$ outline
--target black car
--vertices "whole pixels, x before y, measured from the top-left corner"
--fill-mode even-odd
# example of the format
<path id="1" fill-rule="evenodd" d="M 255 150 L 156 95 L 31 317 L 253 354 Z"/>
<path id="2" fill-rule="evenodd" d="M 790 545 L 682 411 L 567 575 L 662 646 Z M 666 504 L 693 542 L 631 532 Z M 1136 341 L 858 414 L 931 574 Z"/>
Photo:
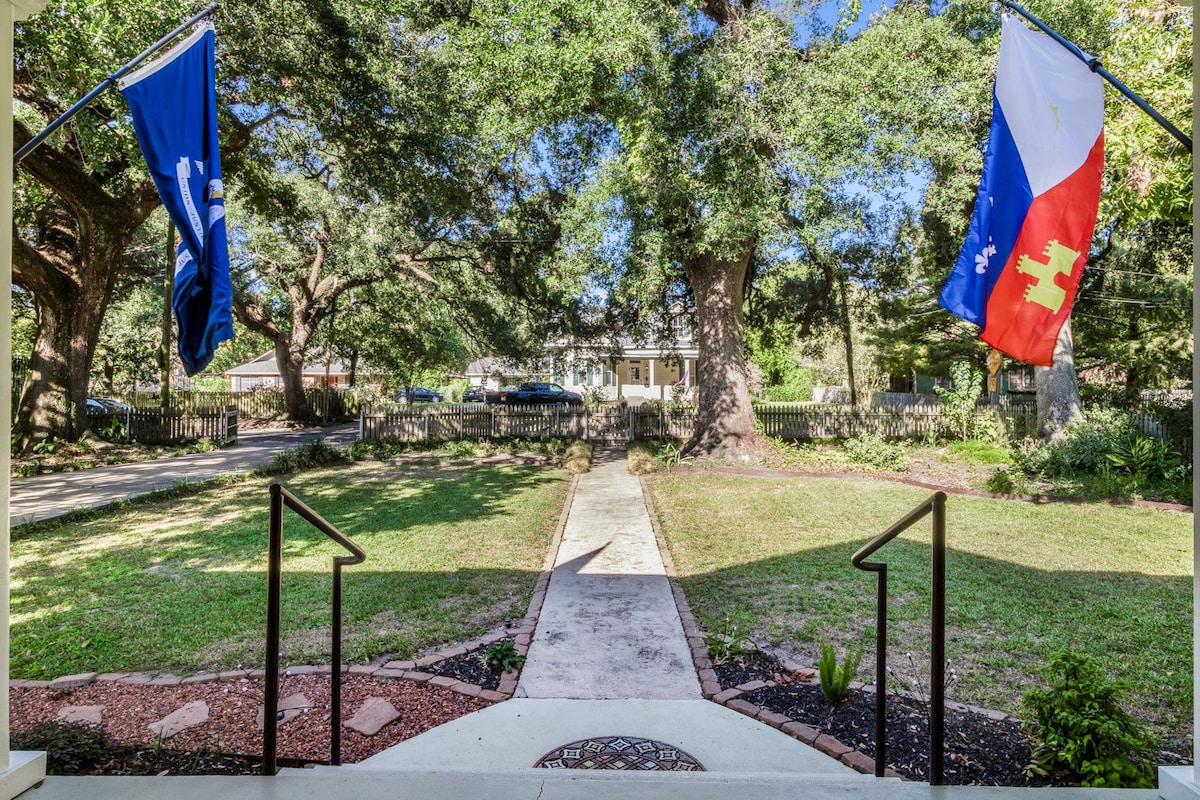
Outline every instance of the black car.
<path id="1" fill-rule="evenodd" d="M 462 393 L 462 402 L 467 403 L 484 403 L 487 399 L 487 392 L 485 388 L 481 386 L 470 386 Z"/>
<path id="2" fill-rule="evenodd" d="M 501 391 L 500 402 L 511 405 L 526 405 L 545 404 L 568 405 L 576 406 L 583 405 L 583 399 L 580 394 L 568 391 L 558 384 L 543 382 L 529 382 L 520 384 L 515 390 L 510 389 Z"/>
<path id="3" fill-rule="evenodd" d="M 126 403 L 116 399 L 103 397 L 99 398 L 89 396 L 86 400 L 86 410 L 88 414 L 97 415 L 126 415 L 133 409 Z"/>
<path id="4" fill-rule="evenodd" d="M 410 392 L 412 402 L 433 403 L 440 403 L 443 399 L 443 395 L 435 391 L 421 387 L 411 387 L 407 390 L 401 390 L 398 392 L 397 399 L 403 402 L 408 400 Z"/>

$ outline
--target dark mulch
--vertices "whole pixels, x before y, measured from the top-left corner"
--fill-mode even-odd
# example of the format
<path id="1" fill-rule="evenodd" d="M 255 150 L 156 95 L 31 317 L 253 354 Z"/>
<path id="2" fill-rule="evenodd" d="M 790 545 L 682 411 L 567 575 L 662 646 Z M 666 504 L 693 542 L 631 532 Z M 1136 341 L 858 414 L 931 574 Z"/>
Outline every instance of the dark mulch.
<path id="1" fill-rule="evenodd" d="M 435 665 L 422 669 L 432 674 L 454 678 L 470 684 L 477 685 L 484 689 L 497 690 L 504 671 L 491 667 L 486 660 L 486 647 L 481 647 L 467 653 L 449 658 Z"/>
<path id="2" fill-rule="evenodd" d="M 1030 760 L 1031 746 L 1015 720 L 995 720 L 978 713 L 949 711 L 945 718 L 945 783 L 951 785 L 973 784 L 1007 786 L 1035 786 L 1023 773 Z M 847 746 L 875 758 L 875 693 L 853 689 L 842 703 L 830 705 L 816 685 L 798 684 L 759 689 L 744 696 L 747 701 L 787 716 L 829 734 Z M 886 764 L 908 779 L 923 781 L 929 780 L 929 743 L 928 708 L 924 703 L 907 697 L 894 695 L 887 698 L 887 733 L 885 749 Z"/>
<path id="3" fill-rule="evenodd" d="M 778 683 L 791 683 L 790 675 L 774 657 L 755 651 L 730 658 L 713 666 L 722 688 L 733 688 L 756 680 L 771 681 Z"/>
<path id="4" fill-rule="evenodd" d="M 755 652 L 734 657 L 714 667 L 722 688 L 731 688 L 757 680 L 780 683 L 744 694 L 741 699 L 786 716 L 824 732 L 857 751 L 875 758 L 875 692 L 852 690 L 844 701 L 834 706 L 825 699 L 818 685 L 793 681 L 777 660 L 768 653 Z M 1069 774 L 1031 780 L 1023 773 L 1031 758 L 1031 741 L 1015 719 L 997 720 L 979 712 L 947 711 L 945 718 L 945 760 L 944 783 L 951 785 L 973 784 L 1006 786 L 1075 785 Z M 927 703 L 908 695 L 890 694 L 887 699 L 886 765 L 909 780 L 929 780 L 929 736 Z M 1164 742 L 1155 762 L 1159 764 L 1189 764 L 1193 750 L 1189 738 L 1175 737 Z"/>
<path id="5" fill-rule="evenodd" d="M 116 748 L 103 759 L 92 763 L 69 773 L 75 775 L 116 776 L 209 775 L 262 775 L 262 760 L 227 755 L 184 751 L 123 748 Z"/>

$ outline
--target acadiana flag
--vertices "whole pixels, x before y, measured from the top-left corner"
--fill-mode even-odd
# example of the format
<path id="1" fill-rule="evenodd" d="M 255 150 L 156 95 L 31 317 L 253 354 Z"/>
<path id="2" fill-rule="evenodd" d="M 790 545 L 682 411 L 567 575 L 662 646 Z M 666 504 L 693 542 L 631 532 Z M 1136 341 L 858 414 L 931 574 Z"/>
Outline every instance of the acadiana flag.
<path id="1" fill-rule="evenodd" d="M 223 187 L 218 145 L 213 24 L 200 25 L 190 36 L 159 59 L 123 78 L 119 86 L 129 105 L 137 138 L 163 203 L 178 228 L 182 241 L 176 254 L 173 305 L 178 324 L 178 353 L 188 376 L 196 374 L 209 364 L 219 343 L 234 336 L 232 320 L 232 291 L 226 234 Z"/>
<path id="2" fill-rule="evenodd" d="M 939 300 L 941 307 L 981 327 L 980 338 L 1010 356 L 1037 365 L 1051 366 L 1057 336 L 1071 309 L 1087 255 L 1096 220 L 1103 164 L 1103 85 L 1101 77 L 1060 44 L 1004 14 L 990 132 L 981 181 L 967 238 Z"/>

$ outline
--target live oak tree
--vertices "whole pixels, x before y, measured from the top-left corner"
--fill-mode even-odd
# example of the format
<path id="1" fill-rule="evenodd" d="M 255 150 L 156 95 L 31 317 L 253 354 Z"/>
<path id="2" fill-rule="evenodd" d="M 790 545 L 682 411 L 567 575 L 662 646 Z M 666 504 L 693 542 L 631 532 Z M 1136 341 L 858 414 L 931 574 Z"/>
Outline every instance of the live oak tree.
<path id="1" fill-rule="evenodd" d="M 38 329 L 16 417 L 19 445 L 52 437 L 74 439 L 86 432 L 84 405 L 93 356 L 102 321 L 122 274 L 130 268 L 130 245 L 159 200 L 139 155 L 122 100 L 110 91 L 26 159 L 18 170 L 15 195 L 14 281 L 33 300 Z M 389 98 L 379 79 L 387 27 L 371 7 L 343 9 L 333 0 L 245 2 L 234 0 L 218 10 L 218 83 L 222 151 L 227 185 L 240 186 L 245 197 L 264 191 L 275 165 L 270 138 L 262 135 L 275 120 L 301 118 L 332 139 L 362 137 L 364 142 L 388 118 Z M 156 0 L 131 4 L 117 0 L 65 0 L 17 26 L 14 140 L 18 146 L 133 55 L 193 12 L 189 4 Z"/>
<path id="2" fill-rule="evenodd" d="M 325 164 L 313 171 L 303 167 L 274 181 L 277 194 L 287 202 L 259 203 L 259 208 L 232 219 L 235 238 L 243 242 L 235 248 L 234 313 L 239 322 L 271 342 L 279 372 L 287 417 L 301 422 L 314 419 L 303 386 L 304 366 L 317 360 L 313 347 L 319 327 L 334 314 L 339 300 L 353 291 L 384 279 L 394 269 L 394 255 L 402 246 L 387 209 L 378 203 L 361 202 L 339 192 L 331 165 Z"/>

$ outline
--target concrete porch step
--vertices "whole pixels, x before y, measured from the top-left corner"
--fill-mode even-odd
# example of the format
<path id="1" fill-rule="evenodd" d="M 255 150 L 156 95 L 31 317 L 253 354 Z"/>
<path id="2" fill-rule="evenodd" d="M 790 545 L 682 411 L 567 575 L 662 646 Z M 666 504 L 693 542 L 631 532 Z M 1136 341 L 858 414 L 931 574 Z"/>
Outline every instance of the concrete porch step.
<path id="1" fill-rule="evenodd" d="M 163 777 L 47 778 L 43 784 L 21 795 L 22 800 L 145 800 L 165 798 L 180 800 L 354 800 L 454 798 L 458 800 L 716 800 L 850 800 L 1080 800 L 1158 800 L 1155 790 L 1017 789 L 994 787 L 939 787 L 868 777 L 844 778 L 795 774 L 739 775 L 705 773 L 644 773 L 553 770 L 446 772 L 330 768 L 317 770 L 289 770 L 276 777 Z"/>

